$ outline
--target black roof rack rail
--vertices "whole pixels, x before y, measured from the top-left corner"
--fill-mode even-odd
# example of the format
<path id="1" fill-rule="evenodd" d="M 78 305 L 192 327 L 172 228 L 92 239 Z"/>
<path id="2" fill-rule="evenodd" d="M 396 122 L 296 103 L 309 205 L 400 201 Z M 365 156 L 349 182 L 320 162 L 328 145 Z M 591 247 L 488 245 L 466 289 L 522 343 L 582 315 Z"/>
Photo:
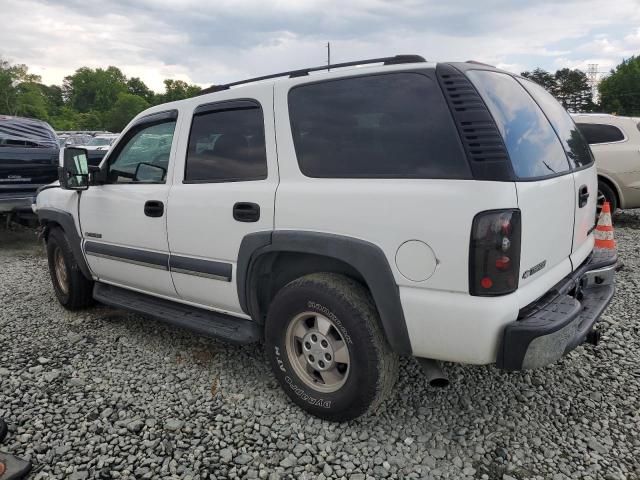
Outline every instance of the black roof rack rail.
<path id="1" fill-rule="evenodd" d="M 490 67 L 495 68 L 497 68 L 493 65 L 482 62 L 474 60 L 467 60 L 465 63 L 473 64 Z"/>
<path id="2" fill-rule="evenodd" d="M 308 75 L 310 72 L 362 65 L 381 63 L 385 65 L 392 65 L 408 63 L 420 63 L 426 61 L 421 55 L 398 55 L 390 57 L 386 57 L 348 62 L 307 68 L 289 71 L 252 78 L 221 85 L 214 85 L 200 91 L 198 95 L 202 95 L 219 91 L 226 90 L 233 86 L 255 82 L 274 78 L 285 77 L 294 78 Z"/>

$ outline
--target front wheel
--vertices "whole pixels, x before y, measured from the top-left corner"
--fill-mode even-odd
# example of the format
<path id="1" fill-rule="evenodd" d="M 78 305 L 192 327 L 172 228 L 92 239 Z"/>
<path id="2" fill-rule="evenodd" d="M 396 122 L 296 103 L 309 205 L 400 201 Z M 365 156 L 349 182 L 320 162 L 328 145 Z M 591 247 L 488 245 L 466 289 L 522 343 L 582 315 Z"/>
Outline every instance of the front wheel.
<path id="1" fill-rule="evenodd" d="M 298 405 L 310 413 L 326 420 L 337 421 L 349 420 L 376 409 L 391 390 L 396 380 L 398 359 L 385 340 L 374 305 L 366 289 L 360 284 L 344 276 L 325 273 L 317 273 L 300 278 L 290 283 L 278 292 L 269 309 L 265 333 L 266 352 L 276 377 L 289 397 Z"/>
<path id="2" fill-rule="evenodd" d="M 61 305 L 70 310 L 75 310 L 87 307 L 93 303 L 92 293 L 93 281 L 86 278 L 81 271 L 76 261 L 65 233 L 59 228 L 53 228 L 49 234 L 46 243 L 49 270 L 55 293 Z"/>

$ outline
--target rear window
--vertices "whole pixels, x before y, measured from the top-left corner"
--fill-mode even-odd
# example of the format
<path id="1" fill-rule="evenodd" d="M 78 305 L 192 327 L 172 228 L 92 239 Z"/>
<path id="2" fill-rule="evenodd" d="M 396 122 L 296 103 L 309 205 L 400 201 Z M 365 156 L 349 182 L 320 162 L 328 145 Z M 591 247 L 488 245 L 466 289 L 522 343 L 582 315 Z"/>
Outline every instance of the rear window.
<path id="1" fill-rule="evenodd" d="M 616 126 L 604 124 L 578 123 L 577 125 L 589 144 L 596 144 L 618 142 L 625 140 L 625 134 Z"/>
<path id="2" fill-rule="evenodd" d="M 489 71 L 473 70 L 466 73 L 485 101 L 501 133 L 508 151 L 515 173 L 521 180 L 556 175 L 570 170 L 565 152 L 548 120 L 536 103 L 523 87 L 510 75 Z"/>
<path id="3" fill-rule="evenodd" d="M 590 165 L 594 160 L 587 142 L 576 125 L 573 120 L 564 108 L 549 92 L 539 85 L 528 80 L 520 79 L 521 83 L 532 96 L 545 113 L 561 141 L 569 159 L 575 168 L 579 168 L 585 166 Z"/>
<path id="4" fill-rule="evenodd" d="M 470 171 L 448 108 L 438 86 L 427 76 L 416 73 L 397 73 L 349 78 L 322 82 L 295 87 L 289 92 L 289 108 L 294 144 L 300 168 L 303 174 L 310 177 L 357 178 L 470 178 Z"/>

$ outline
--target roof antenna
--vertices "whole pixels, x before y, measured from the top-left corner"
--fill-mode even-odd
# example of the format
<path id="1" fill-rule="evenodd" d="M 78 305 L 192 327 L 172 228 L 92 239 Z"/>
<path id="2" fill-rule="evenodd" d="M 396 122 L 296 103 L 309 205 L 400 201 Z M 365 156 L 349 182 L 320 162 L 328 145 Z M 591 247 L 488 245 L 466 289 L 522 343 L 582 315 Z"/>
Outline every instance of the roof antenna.
<path id="1" fill-rule="evenodd" d="M 327 42 L 327 70 L 330 71 L 330 61 L 331 53 L 330 42 Z"/>

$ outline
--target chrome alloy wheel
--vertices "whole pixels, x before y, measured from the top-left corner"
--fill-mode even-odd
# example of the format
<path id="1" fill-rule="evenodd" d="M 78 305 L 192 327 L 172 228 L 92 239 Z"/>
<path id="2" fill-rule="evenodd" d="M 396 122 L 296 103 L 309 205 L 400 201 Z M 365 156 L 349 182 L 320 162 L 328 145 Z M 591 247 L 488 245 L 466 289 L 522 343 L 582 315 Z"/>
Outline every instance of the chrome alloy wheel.
<path id="1" fill-rule="evenodd" d="M 347 345 L 341 333 L 334 323 L 326 317 L 315 312 L 305 312 L 298 315 L 290 322 L 286 332 L 286 348 L 289 361 L 299 378 L 308 386 L 317 391 L 324 393 L 331 393 L 336 391 L 344 385 L 349 373 L 350 357 Z"/>
<path id="2" fill-rule="evenodd" d="M 66 266 L 63 254 L 60 248 L 58 246 L 54 252 L 54 265 L 55 273 L 58 285 L 63 294 L 67 295 L 69 290 L 68 279 L 68 275 Z"/>

